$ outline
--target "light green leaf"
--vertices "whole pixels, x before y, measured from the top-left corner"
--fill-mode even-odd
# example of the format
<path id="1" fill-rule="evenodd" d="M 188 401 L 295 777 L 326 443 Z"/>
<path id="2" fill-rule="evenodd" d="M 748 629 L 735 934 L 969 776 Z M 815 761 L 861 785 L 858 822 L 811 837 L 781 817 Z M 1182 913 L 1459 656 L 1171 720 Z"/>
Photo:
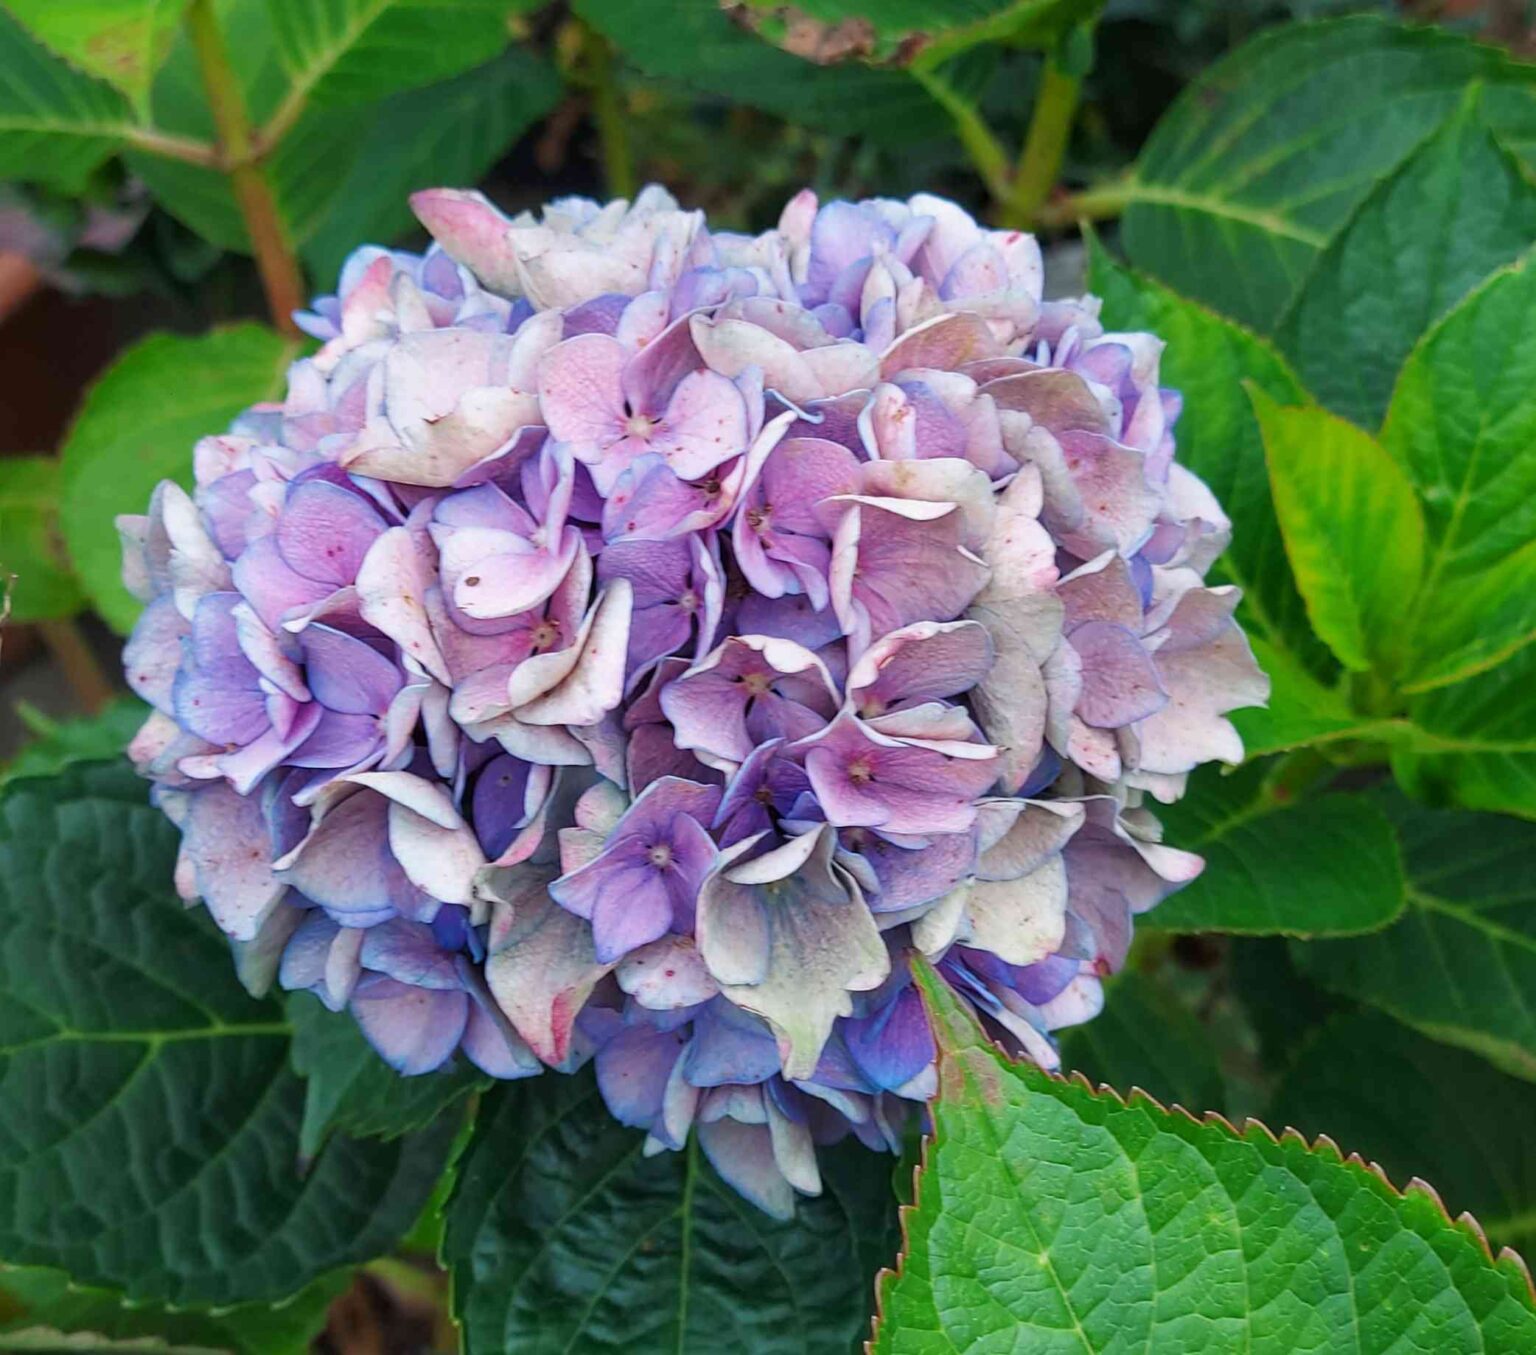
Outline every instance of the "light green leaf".
<path id="1" fill-rule="evenodd" d="M 1429 540 L 1427 573 L 1418 616 L 1417 662 L 1408 676 L 1409 687 L 1425 688 L 1459 680 L 1498 663 L 1536 636 L 1536 425 L 1536 404 L 1530 394 L 1536 379 L 1536 268 L 1528 259 L 1489 278 L 1422 338 L 1402 370 L 1382 433 L 1382 443 L 1413 479 L 1423 501 Z"/>
<path id="2" fill-rule="evenodd" d="M 1177 1104 L 1197 1113 L 1224 1108 L 1225 1092 L 1215 1047 L 1207 1031 L 1173 993 L 1150 976 L 1130 971 L 1107 983 L 1105 1009 L 1092 1020 L 1061 1033 L 1062 1070 L 1079 1072 L 1096 1084 L 1141 1089 L 1165 1104 Z"/>
<path id="3" fill-rule="evenodd" d="M 181 1306 L 280 1301 L 317 1278 L 385 1251 L 411 1226 L 441 1172 L 453 1128 L 451 1122 L 389 1143 L 332 1138 L 305 1175 L 298 1170 L 297 1137 L 304 1099 L 302 1083 L 287 1067 L 289 1031 L 278 1003 L 251 999 L 236 981 L 227 945 L 203 915 L 186 911 L 171 889 L 178 836 L 129 767 L 122 763 L 79 764 L 54 778 L 19 780 L 0 793 L 0 1143 L 0 1259 L 64 1270 L 83 1284 L 119 1289 L 129 1298 Z"/>
<path id="4" fill-rule="evenodd" d="M 983 1039 L 973 1020 L 930 967 L 921 963 L 919 977 L 940 1043 L 940 1093 L 914 1205 L 904 1212 L 906 1246 L 895 1273 L 882 1274 L 873 1355 L 993 1349 L 1083 1355 L 1114 1351 L 1350 1351 L 1365 1355 L 1407 1350 L 1528 1352 L 1536 1349 L 1536 1305 L 1524 1267 L 1513 1257 L 1492 1258 L 1473 1226 L 1452 1223 L 1430 1191 L 1412 1188 L 1401 1194 L 1384 1178 L 1325 1143 L 1313 1148 L 1294 1134 L 1277 1141 L 1255 1123 L 1238 1132 L 1221 1121 L 1198 1122 L 1137 1096 L 1128 1104 L 1007 1059 Z"/>
<path id="5" fill-rule="evenodd" d="M 1102 6 L 1099 0 L 806 0 L 789 12 L 774 0 L 746 0 L 738 15 L 764 39 L 798 56 L 824 64 L 854 57 L 885 63 L 910 64 L 929 68 L 981 43 L 1003 43 L 1023 47 L 1048 47 Z"/>
<path id="6" fill-rule="evenodd" d="M 643 1134 L 617 1124 L 604 1106 L 590 1072 L 573 1077 L 546 1076 L 507 1085 L 485 1098 L 450 1201 L 442 1259 L 452 1272 L 455 1315 L 463 1327 L 466 1355 L 550 1355 L 564 1351 L 621 1351 L 628 1355 L 844 1355 L 867 1328 L 871 1277 L 896 1247 L 892 1159 L 851 1141 L 818 1153 L 825 1181 L 822 1197 L 800 1200 L 796 1219 L 778 1223 L 722 1183 L 693 1142 L 684 1152 L 642 1156 Z"/>
<path id="7" fill-rule="evenodd" d="M 189 1346 L 240 1355 L 307 1355 L 312 1338 L 324 1327 L 328 1307 L 349 1280 L 345 1272 L 316 1282 L 279 1306 L 241 1304 L 217 1314 L 190 1311 L 174 1311 L 124 1303 L 120 1293 L 75 1285 L 62 1272 L 40 1268 L 0 1267 L 0 1344 L 8 1350 L 146 1350 L 152 1355 Z M 136 1346 L 131 1343 L 156 1341 L 167 1343 Z M 61 1334 L 45 1345 L 48 1332 Z"/>
<path id="8" fill-rule="evenodd" d="M 1255 658 L 1272 683 L 1269 705 L 1235 711 L 1231 717 L 1243 741 L 1246 756 L 1250 759 L 1274 752 L 1349 739 L 1384 739 L 1396 736 L 1400 729 L 1395 722 L 1363 716 L 1353 711 L 1344 692 L 1337 686 L 1324 686 L 1287 653 L 1267 642 L 1261 635 L 1249 634 Z"/>
<path id="9" fill-rule="evenodd" d="M 18 622 L 71 616 L 80 610 L 85 599 L 69 565 L 58 529 L 59 487 L 59 464 L 54 457 L 0 457 L 0 583 L 12 574 L 16 580 L 11 599 L 11 618 Z"/>
<path id="10" fill-rule="evenodd" d="M 441 1112 L 470 1093 L 490 1085 L 490 1080 L 465 1060 L 421 1076 L 403 1077 L 385 1063 L 363 1036 L 350 1012 L 331 1012 L 311 994 L 299 993 L 289 996 L 286 1010 L 293 1029 L 291 1058 L 294 1071 L 305 1079 L 305 1101 L 299 1148 L 303 1157 L 314 1157 L 332 1131 L 359 1137 L 392 1138 L 430 1124 Z"/>
<path id="11" fill-rule="evenodd" d="M 200 437 L 222 432 L 236 415 L 254 403 L 276 397 L 299 345 L 257 325 L 244 323 L 194 338 L 155 334 L 124 351 L 87 394 L 63 447 L 61 526 L 78 575 L 101 615 L 120 632 L 130 628 L 141 607 L 120 582 L 120 547 L 114 521 L 118 514 L 144 512 L 154 486 L 163 478 L 190 484 L 193 445 Z"/>
<path id="12" fill-rule="evenodd" d="M 1276 799 L 1265 785 L 1266 766 L 1251 762 L 1229 776 L 1212 766 L 1192 774 L 1188 794 L 1177 803 L 1157 808 L 1168 842 L 1203 855 L 1208 863 L 1202 875 L 1147 914 L 1147 922 L 1161 929 L 1311 936 L 1367 932 L 1389 924 L 1403 909 L 1405 889 L 1398 846 L 1391 824 L 1375 805 L 1356 794 L 1327 794 L 1288 803 Z"/>
<path id="13" fill-rule="evenodd" d="M 1301 403 L 1307 394 L 1283 358 L 1266 340 L 1144 276 L 1117 265 L 1095 236 L 1089 240 L 1088 287 L 1102 298 L 1104 320 L 1111 330 L 1148 330 L 1167 342 L 1161 361 L 1161 380 L 1184 394 L 1183 408 L 1175 430 L 1178 460 L 1206 482 L 1234 523 L 1233 542 L 1214 570 L 1214 578 L 1238 584 L 1245 592 L 1240 617 L 1248 630 L 1287 654 L 1294 665 L 1325 674 L 1333 667 L 1328 653 L 1312 633 L 1288 564 L 1272 500 L 1263 446 L 1251 404 L 1241 384 L 1247 379 L 1282 404 Z M 1287 694 L 1282 689 L 1271 700 L 1277 719 Z"/>
<path id="14" fill-rule="evenodd" d="M 92 172 L 117 150 L 130 122 L 130 108 L 122 95 L 105 83 L 74 70 L 49 52 L 0 8 L 0 151 L 0 179 L 22 180 L 50 185 L 68 193 L 80 193 Z"/>
<path id="15" fill-rule="evenodd" d="M 574 0 L 574 11 L 613 42 L 625 59 L 647 75 L 674 81 L 691 90 L 757 108 L 799 124 L 845 135 L 905 142 L 952 135 L 949 119 L 909 74 L 894 70 L 820 67 L 770 47 L 742 29 L 717 5 L 689 0 Z"/>
<path id="16" fill-rule="evenodd" d="M 1536 819 L 1536 650 L 1528 646 L 1508 662 L 1459 684 L 1435 689 L 1413 699 L 1409 707 L 1409 736 L 1394 752 L 1393 766 L 1399 782 L 1414 795 L 1426 800 Z"/>
<path id="17" fill-rule="evenodd" d="M 440 85 L 396 95 L 377 106 L 343 184 L 330 209 L 317 222 L 302 253 L 323 290 L 328 290 L 348 254 L 362 241 L 388 242 L 415 224 L 408 205 L 409 194 L 426 186 L 476 183 L 530 125 L 550 110 L 561 97 L 562 87 L 552 66 L 524 49 L 514 48 L 493 62 Z"/>
<path id="18" fill-rule="evenodd" d="M 1492 815 L 1430 810 L 1401 801 L 1394 809 L 1407 862 L 1409 905 L 1400 921 L 1380 933 L 1356 939 L 1298 946 L 1294 953 L 1301 968 L 1324 986 L 1379 1007 L 1436 1039 L 1476 1051 L 1513 1074 L 1536 1081 L 1536 825 Z"/>
<path id="19" fill-rule="evenodd" d="M 76 762 L 97 760 L 120 756 L 149 713 L 149 707 L 135 697 L 121 696 L 111 701 L 99 714 L 54 722 L 38 716 L 24 717 L 38 735 L 0 768 L 0 785 L 23 777 L 49 776 Z"/>
<path id="20" fill-rule="evenodd" d="M 1429 26 L 1411 28 L 1366 16 L 1273 28 L 1214 65 L 1187 87 L 1148 139 L 1128 185 L 1122 238 L 1131 261 L 1183 292 L 1268 333 L 1317 256 L 1376 184 L 1452 112 L 1473 79 L 1489 84 L 1484 112 L 1496 133 L 1508 125 L 1529 130 L 1536 113 L 1532 68 L 1514 62 L 1504 53 Z"/>
<path id="21" fill-rule="evenodd" d="M 1324 1133 L 1384 1168 L 1392 1179 L 1428 1178 L 1453 1216 L 1467 1210 L 1476 1216 L 1494 1246 L 1512 1246 L 1528 1257 L 1536 1252 L 1536 1150 L 1529 1131 L 1536 1118 L 1536 1085 L 1503 1075 L 1485 1063 L 1415 1033 L 1377 1012 L 1338 1016 L 1317 1031 L 1278 1086 L 1268 1117 L 1311 1135 Z"/>
<path id="22" fill-rule="evenodd" d="M 1400 660 L 1404 623 L 1410 612 L 1422 572 L 1425 532 L 1422 512 L 1406 474 L 1368 433 L 1316 407 L 1282 407 L 1261 390 L 1252 389 L 1253 402 L 1263 437 L 1275 506 L 1292 571 L 1315 630 L 1345 666 L 1354 670 L 1390 669 Z"/>
<path id="23" fill-rule="evenodd" d="M 1389 177 L 1378 183 L 1312 266 L 1279 329 L 1278 339 L 1318 401 L 1366 428 L 1379 426 L 1399 371 L 1416 338 L 1490 272 L 1518 257 L 1536 236 L 1536 187 L 1518 162 L 1492 137 L 1478 109 L 1480 86 L 1472 85 L 1455 113 Z"/>
<path id="24" fill-rule="evenodd" d="M 534 6 L 537 0 L 269 0 L 278 50 L 291 82 L 287 98 L 331 105 L 369 102 L 403 90 L 432 84 L 492 59 L 509 44 L 509 18 Z"/>
<path id="25" fill-rule="evenodd" d="M 171 41 L 188 0 L 6 0 L 10 11 L 52 50 L 83 71 L 120 89 L 138 107 L 144 107 L 153 77 L 169 51 Z"/>

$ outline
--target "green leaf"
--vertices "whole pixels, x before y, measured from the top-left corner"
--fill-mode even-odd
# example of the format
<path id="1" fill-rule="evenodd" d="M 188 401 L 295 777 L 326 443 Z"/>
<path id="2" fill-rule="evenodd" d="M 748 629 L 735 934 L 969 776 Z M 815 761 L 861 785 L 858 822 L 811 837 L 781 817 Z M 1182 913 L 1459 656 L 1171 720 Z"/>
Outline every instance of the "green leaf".
<path id="1" fill-rule="evenodd" d="M 17 578 L 11 598 L 11 618 L 18 622 L 70 616 L 81 610 L 84 596 L 70 569 L 58 532 L 59 464 L 53 456 L 9 457 L 0 458 L 0 581 L 10 574 Z"/>
<path id="2" fill-rule="evenodd" d="M 74 70 L 48 52 L 4 10 L 0 11 L 0 130 L 0 179 L 24 180 L 50 185 L 72 195 L 81 192 L 92 172 L 117 150 L 130 122 L 128 102 L 107 84 Z"/>
<path id="3" fill-rule="evenodd" d="M 1422 512 L 1407 476 L 1370 435 L 1318 407 L 1282 407 L 1256 387 L 1251 394 L 1264 441 L 1275 506 L 1292 571 L 1315 630 L 1345 666 L 1354 670 L 1390 669 L 1399 659 L 1403 625 L 1410 612 L 1422 571 L 1425 532 Z"/>
<path id="4" fill-rule="evenodd" d="M 1402 801 L 1394 809 L 1406 857 L 1409 905 L 1396 925 L 1373 935 L 1350 940 L 1299 946 L 1294 952 L 1301 969 L 1328 988 L 1379 1007 L 1434 1038 L 1471 1049 L 1518 1076 L 1536 1080 L 1536 825 L 1492 815 L 1429 810 Z"/>
<path id="5" fill-rule="evenodd" d="M 612 41 L 624 58 L 646 74 L 676 82 L 691 90 L 754 107 L 798 124 L 848 135 L 903 142 L 953 135 L 948 118 L 909 74 L 895 70 L 820 67 L 768 46 L 737 26 L 718 5 L 684 0 L 574 0 L 574 11 Z"/>
<path id="6" fill-rule="evenodd" d="M 61 526 L 79 578 L 101 615 L 120 632 L 130 628 L 141 607 L 120 582 L 120 547 L 113 519 L 121 513 L 144 513 L 154 486 L 164 478 L 190 484 L 193 445 L 200 437 L 222 432 L 236 415 L 254 403 L 279 396 L 287 367 L 298 353 L 298 344 L 256 324 L 241 324 L 196 337 L 154 335 L 125 350 L 88 393 L 63 446 Z"/>
<path id="7" fill-rule="evenodd" d="M 306 1096 L 298 1150 L 306 1159 L 316 1154 L 332 1131 L 359 1137 L 391 1138 L 429 1125 L 440 1113 L 466 1095 L 489 1086 L 491 1081 L 465 1060 L 427 1074 L 406 1078 L 388 1066 L 367 1042 L 350 1013 L 331 1013 L 311 994 L 301 993 L 289 997 L 286 1010 L 293 1029 L 291 1061 L 295 1072 L 305 1079 Z"/>
<path id="8" fill-rule="evenodd" d="M 1178 459 L 1208 484 L 1234 523 L 1233 542 L 1216 566 L 1213 578 L 1238 584 L 1244 591 L 1241 617 L 1246 627 L 1277 649 L 1288 651 L 1297 666 L 1325 674 L 1332 666 L 1327 652 L 1313 635 L 1290 570 L 1272 500 L 1263 446 L 1253 408 L 1241 385 L 1245 379 L 1284 405 L 1303 402 L 1307 394 L 1282 357 L 1268 342 L 1197 303 L 1186 300 L 1150 278 L 1117 265 L 1095 236 L 1089 239 L 1088 287 L 1102 298 L 1105 321 L 1114 330 L 1147 330 L 1167 343 L 1161 359 L 1161 380 L 1184 393 L 1184 404 L 1176 430 Z M 1273 697 L 1270 708 L 1278 710 L 1288 694 L 1282 690 Z"/>
<path id="9" fill-rule="evenodd" d="M 450 1202 L 443 1259 L 452 1271 L 455 1315 L 463 1327 L 467 1355 L 576 1351 L 715 1355 L 846 1352 L 866 1328 L 871 1278 L 896 1245 L 890 1159 L 851 1141 L 820 1153 L 825 1189 L 821 1198 L 800 1201 L 796 1219 L 780 1223 L 759 1212 L 714 1173 L 693 1141 L 685 1152 L 642 1156 L 643 1135 L 612 1120 L 589 1072 L 575 1077 L 546 1076 L 505 1086 L 485 1099 Z"/>
<path id="10" fill-rule="evenodd" d="M 1239 1133 L 1221 1121 L 1198 1122 L 1138 1096 L 1127 1103 L 1003 1057 L 929 966 L 920 962 L 918 974 L 940 1042 L 940 1094 L 914 1206 L 904 1212 L 905 1249 L 896 1272 L 882 1275 L 874 1355 L 989 1349 L 1044 1352 L 1349 1350 L 1354 1352 L 1495 1350 L 1511 1355 L 1536 1349 L 1536 1305 L 1526 1271 L 1513 1256 L 1494 1260 L 1472 1226 L 1453 1224 L 1428 1190 L 1396 1191 L 1387 1180 L 1324 1143 L 1312 1148 L 1297 1135 L 1276 1140 L 1253 1122 Z"/>
<path id="11" fill-rule="evenodd" d="M 1414 699 L 1409 706 L 1412 740 L 1394 752 L 1393 767 L 1400 783 L 1413 794 L 1427 800 L 1536 819 L 1536 650 L 1528 647 L 1509 661 L 1456 686 L 1438 688 Z"/>
<path id="12" fill-rule="evenodd" d="M 477 183 L 528 127 L 550 110 L 561 97 L 562 86 L 551 65 L 525 50 L 517 47 L 488 64 L 441 85 L 398 95 L 379 104 L 331 209 L 317 222 L 302 253 L 314 276 L 328 289 L 348 254 L 362 241 L 390 241 L 414 225 L 407 196 L 424 185 Z"/>
<path id="13" fill-rule="evenodd" d="M 1500 52 L 1428 26 L 1409 29 L 1371 16 L 1273 28 L 1214 65 L 1185 89 L 1147 141 L 1128 184 L 1122 239 L 1131 260 L 1181 291 L 1268 333 L 1320 253 L 1372 189 L 1453 111 L 1473 79 L 1490 85 L 1484 113 L 1495 131 L 1536 126 L 1532 71 Z M 1529 154 L 1529 136 L 1517 148 Z"/>
<path id="14" fill-rule="evenodd" d="M 931 67 L 981 43 L 1006 43 L 1011 46 L 1050 47 L 1101 7 L 1100 0 L 874 0 L 806 0 L 789 11 L 775 0 L 747 0 L 736 13 L 766 40 L 800 57 L 826 64 L 855 56 L 870 60 Z"/>
<path id="15" fill-rule="evenodd" d="M 50 776 L 72 763 L 120 756 L 149 713 L 149 707 L 135 697 L 121 696 L 111 701 L 96 715 L 58 721 L 44 720 L 36 738 L 24 745 L 12 759 L 0 767 L 0 786 L 23 777 Z M 38 717 L 34 717 L 27 722 L 35 725 Z"/>
<path id="16" fill-rule="evenodd" d="M 166 56 L 188 0 L 7 0 L 8 10 L 52 50 L 83 71 L 118 88 L 139 108 L 144 106 L 153 77 Z"/>
<path id="17" fill-rule="evenodd" d="M 1278 338 L 1317 400 L 1360 425 L 1373 428 L 1381 423 L 1401 365 L 1418 337 L 1490 272 L 1518 257 L 1536 236 L 1536 189 L 1520 164 L 1492 137 L 1478 110 L 1479 85 L 1472 85 L 1455 114 L 1390 176 L 1378 183 L 1312 266 L 1278 331 Z"/>
<path id="18" fill-rule="evenodd" d="M 508 46 L 508 21 L 514 14 L 533 7 L 537 0 L 269 0 L 279 53 L 292 82 L 287 97 L 331 105 L 369 102 L 397 92 L 435 83 L 489 60 Z"/>
<path id="19" fill-rule="evenodd" d="M 297 1138 L 305 1091 L 288 1066 L 289 1031 L 278 1003 L 250 998 L 235 980 L 227 945 L 203 915 L 187 912 L 171 891 L 178 836 L 126 763 L 79 764 L 54 778 L 17 781 L 0 794 L 0 1144 L 0 1259 L 61 1269 L 83 1284 L 120 1289 L 128 1298 L 182 1306 L 281 1300 L 326 1273 L 383 1252 L 410 1227 L 440 1174 L 453 1129 L 451 1121 L 390 1143 L 332 1138 L 305 1175 L 298 1171 Z"/>
<path id="20" fill-rule="evenodd" d="M 1355 793 L 1326 794 L 1289 803 L 1276 800 L 1265 784 L 1266 766 L 1252 762 L 1228 776 L 1212 766 L 1195 773 L 1183 800 L 1157 809 L 1168 841 L 1207 858 L 1203 874 L 1159 905 L 1146 920 L 1161 929 L 1308 936 L 1350 934 L 1374 930 L 1390 923 L 1403 909 L 1405 888 L 1397 840 L 1390 823 L 1378 807 Z"/>
<path id="21" fill-rule="evenodd" d="M 1062 1070 L 1079 1072 L 1097 1084 L 1138 1088 L 1166 1104 L 1176 1103 L 1196 1112 L 1222 1109 L 1226 1097 L 1216 1050 L 1205 1028 L 1166 987 L 1147 975 L 1129 971 L 1107 984 L 1104 1010 L 1094 1019 L 1063 1032 L 1061 1043 Z"/>
<path id="22" fill-rule="evenodd" d="M 346 1272 L 316 1282 L 279 1306 L 239 1305 L 216 1314 L 191 1311 L 171 1311 L 126 1303 L 113 1291 L 74 1285 L 62 1272 L 40 1268 L 0 1267 L 0 1343 L 7 1349 L 93 1350 L 114 1347 L 81 1345 L 90 1335 L 102 1341 L 130 1343 L 151 1338 L 178 1343 L 165 1349 L 180 1349 L 183 1345 L 247 1355 L 307 1355 L 311 1340 L 324 1326 L 329 1305 L 348 1282 Z M 23 1338 L 41 1341 L 45 1332 L 68 1334 L 55 1345 L 18 1345 Z M 159 1345 L 136 1347 L 130 1344 L 126 1348 L 158 1352 Z"/>
<path id="23" fill-rule="evenodd" d="M 1309 1135 L 1324 1133 L 1383 1167 L 1394 1180 L 1423 1177 L 1432 1181 L 1452 1215 L 1467 1210 L 1476 1216 L 1494 1246 L 1512 1246 L 1529 1257 L 1536 1248 L 1536 1156 L 1528 1128 L 1536 1121 L 1536 1086 L 1502 1074 L 1482 1062 L 1416 1034 L 1379 1013 L 1338 1016 L 1319 1031 L 1276 1089 L 1271 1116 Z"/>
<path id="24" fill-rule="evenodd" d="M 1536 637 L 1536 434 L 1536 404 L 1529 396 L 1536 377 L 1536 268 L 1528 260 L 1493 275 L 1423 337 L 1403 367 L 1382 432 L 1383 446 L 1408 471 L 1423 501 L 1429 540 L 1427 575 L 1418 615 L 1418 662 L 1408 676 L 1409 687 L 1425 688 L 1459 680 L 1501 662 Z M 1497 181 L 1487 191 L 1496 197 Z"/>

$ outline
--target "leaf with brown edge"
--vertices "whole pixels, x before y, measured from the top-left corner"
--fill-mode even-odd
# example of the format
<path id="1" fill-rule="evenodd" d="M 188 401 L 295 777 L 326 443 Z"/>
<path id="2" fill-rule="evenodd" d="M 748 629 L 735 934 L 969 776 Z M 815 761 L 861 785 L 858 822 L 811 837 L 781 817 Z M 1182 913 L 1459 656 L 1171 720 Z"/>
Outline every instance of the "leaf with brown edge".
<path id="1" fill-rule="evenodd" d="M 1277 1138 L 1254 1120 L 1238 1130 L 1216 1115 L 1198 1119 L 1134 1091 L 1127 1098 L 1011 1060 L 989 1042 L 933 968 L 919 958 L 913 964 L 939 1047 L 940 1088 L 912 1205 L 902 1208 L 903 1252 L 878 1281 L 879 1309 L 869 1351 L 883 1355 L 1003 1346 L 1042 1352 L 1233 1350 L 1260 1352 L 1349 1349 L 1362 1352 L 1492 1350 L 1514 1354 L 1536 1350 L 1536 1296 L 1523 1262 L 1507 1249 L 1495 1257 L 1472 1219 L 1451 1220 L 1433 1189 L 1416 1180 L 1399 1192 L 1380 1170 L 1321 1138 L 1312 1144 L 1291 1130 Z"/>

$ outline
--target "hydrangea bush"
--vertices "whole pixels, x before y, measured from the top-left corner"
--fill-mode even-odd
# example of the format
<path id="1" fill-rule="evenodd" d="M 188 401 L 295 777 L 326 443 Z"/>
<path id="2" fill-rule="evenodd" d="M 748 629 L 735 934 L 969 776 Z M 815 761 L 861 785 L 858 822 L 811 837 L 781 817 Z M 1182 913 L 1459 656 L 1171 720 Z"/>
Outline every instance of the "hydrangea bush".
<path id="1" fill-rule="evenodd" d="M 145 516 L 121 519 L 128 584 L 146 605 L 124 655 L 129 684 L 155 708 L 130 751 L 183 836 L 176 885 L 228 934 L 245 985 L 313 990 L 407 1076 L 462 1058 L 501 1079 L 594 1063 L 607 1108 L 661 1153 L 697 1139 L 722 1177 L 773 1215 L 820 1189 L 815 1147 L 851 1135 L 890 1150 L 935 1088 L 935 1045 L 909 966 L 920 952 L 998 1037 L 1047 1068 L 1057 1062 L 1051 1033 L 1097 1013 L 1101 978 L 1124 962 L 1135 917 L 1200 872 L 1201 859 L 1164 842 L 1152 804 L 1174 800 L 1198 764 L 1242 757 L 1227 711 L 1264 702 L 1268 688 L 1232 615 L 1237 591 L 1203 583 L 1230 525 L 1209 490 L 1174 459 L 1178 395 L 1159 386 L 1159 339 L 1111 329 L 1094 298 L 1043 302 L 1041 252 L 1031 235 L 983 229 L 950 201 L 789 202 L 776 229 L 757 237 L 721 233 L 653 187 L 628 204 L 569 199 L 509 220 L 477 193 L 435 189 L 412 199 L 435 243 L 422 255 L 364 247 L 302 321 L 320 347 L 293 365 L 282 404 L 259 405 L 195 448 L 193 492 L 162 483 Z"/>

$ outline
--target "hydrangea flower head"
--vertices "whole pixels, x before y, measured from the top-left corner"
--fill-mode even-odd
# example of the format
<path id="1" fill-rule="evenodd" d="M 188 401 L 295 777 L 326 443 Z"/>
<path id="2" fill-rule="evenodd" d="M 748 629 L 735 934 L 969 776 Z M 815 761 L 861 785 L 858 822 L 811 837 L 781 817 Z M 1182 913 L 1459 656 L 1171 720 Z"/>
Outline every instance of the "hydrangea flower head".
<path id="1" fill-rule="evenodd" d="M 1159 340 L 1104 331 L 1095 299 L 1043 302 L 1040 250 L 1027 234 L 987 230 L 944 199 L 822 203 L 802 192 L 763 236 L 720 233 L 653 187 L 629 204 L 570 199 L 509 219 L 476 193 L 434 189 L 412 200 L 436 242 L 422 255 L 363 248 L 301 322 L 321 346 L 293 366 L 282 404 L 257 406 L 194 450 L 195 490 L 161 485 L 146 516 L 122 519 L 126 577 L 146 606 L 124 655 L 129 682 L 155 709 L 130 751 L 183 836 L 177 883 L 230 937 L 246 985 L 308 990 L 354 1019 L 403 1076 L 464 1058 L 497 1079 L 593 1064 L 607 1108 L 661 1153 L 697 1139 L 723 1177 L 770 1214 L 820 1189 L 815 1147 L 848 1136 L 890 1150 L 936 1085 L 934 1042 L 910 972 L 924 954 L 997 1036 L 1048 1067 L 1059 1061 L 1051 1034 L 1098 1011 L 1101 979 L 1124 961 L 1135 916 L 1199 873 L 1200 859 L 1163 843 L 1150 802 L 1174 800 L 1197 765 L 1243 755 L 1226 713 L 1265 700 L 1268 686 L 1232 616 L 1237 592 L 1203 582 L 1230 529 L 1210 491 L 1173 459 L 1178 396 L 1158 386 Z"/>

